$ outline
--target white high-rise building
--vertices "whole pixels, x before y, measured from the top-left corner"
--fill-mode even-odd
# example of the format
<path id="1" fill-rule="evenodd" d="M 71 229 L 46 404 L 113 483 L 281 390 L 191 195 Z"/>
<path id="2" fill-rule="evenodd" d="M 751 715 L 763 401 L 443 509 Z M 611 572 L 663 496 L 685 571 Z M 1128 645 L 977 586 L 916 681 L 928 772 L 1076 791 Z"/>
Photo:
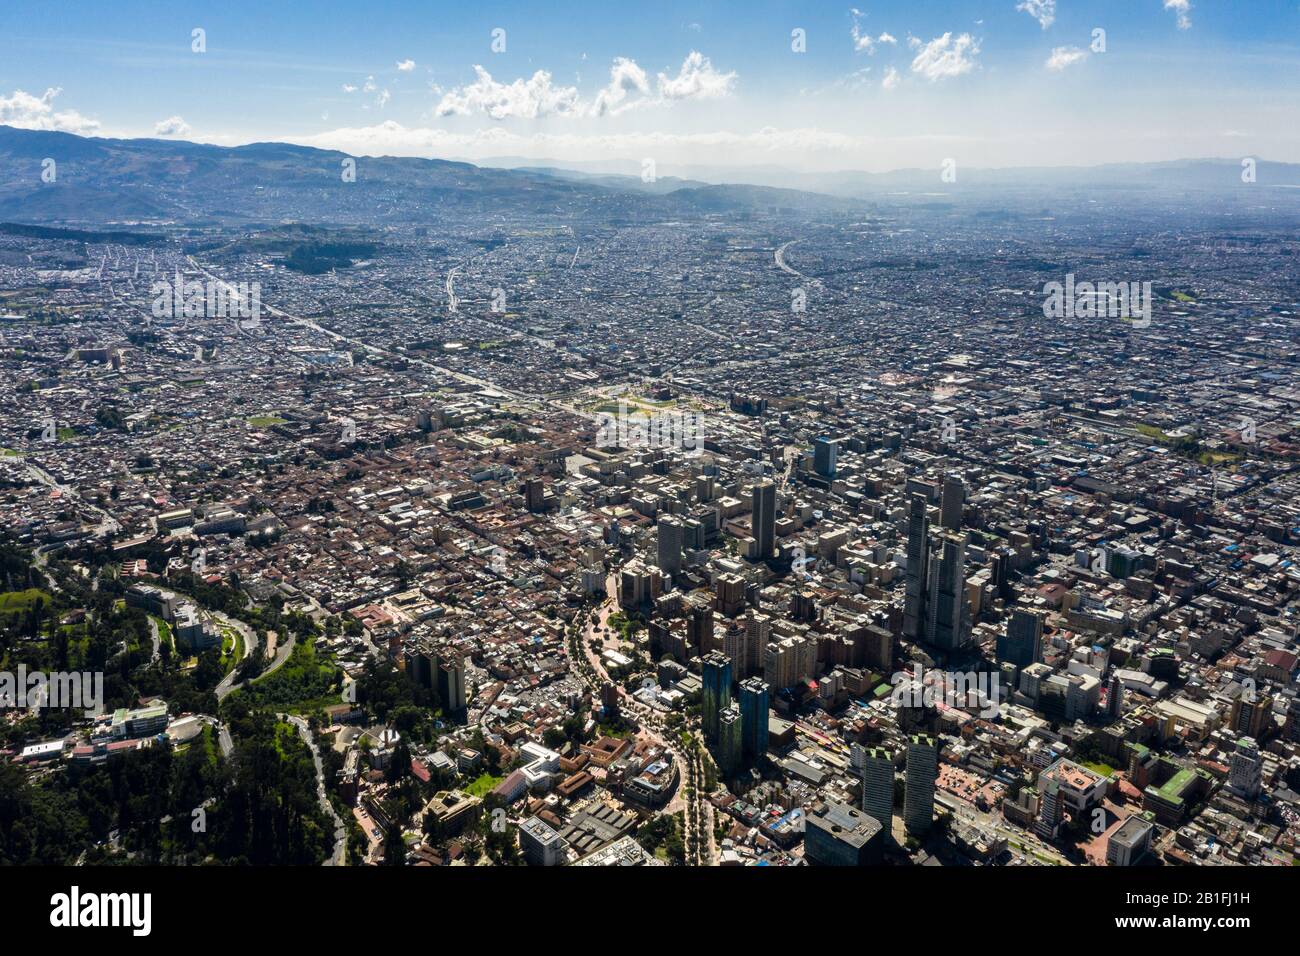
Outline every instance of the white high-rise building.
<path id="1" fill-rule="evenodd" d="M 1243 737 L 1237 741 L 1236 749 L 1231 758 L 1229 773 L 1229 789 L 1240 797 L 1252 800 L 1258 797 L 1262 787 L 1262 774 L 1263 762 L 1255 740 L 1248 737 Z"/>

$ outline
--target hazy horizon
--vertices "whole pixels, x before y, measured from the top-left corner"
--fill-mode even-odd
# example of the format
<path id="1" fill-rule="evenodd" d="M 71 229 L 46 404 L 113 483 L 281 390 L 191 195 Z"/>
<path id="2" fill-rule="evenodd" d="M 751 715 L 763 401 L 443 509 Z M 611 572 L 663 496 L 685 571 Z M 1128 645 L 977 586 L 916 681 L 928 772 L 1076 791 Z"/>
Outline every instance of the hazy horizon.
<path id="1" fill-rule="evenodd" d="M 1300 136 L 1286 114 L 1300 88 L 1294 50 L 1272 40 L 1300 29 L 1297 5 L 1253 5 L 1248 14 L 1217 0 L 976 3 L 960 0 L 914 8 L 901 2 L 807 10 L 770 0 L 731 10 L 678 2 L 614 17 L 598 3 L 569 4 L 562 14 L 513 3 L 494 10 L 430 10 L 403 0 L 359 11 L 339 0 L 318 4 L 307 31 L 297 12 L 236 7 L 213 11 L 182 3 L 161 11 L 135 0 L 106 11 L 85 5 L 35 11 L 0 46 L 0 124 L 105 136 L 178 138 L 226 146 L 273 140 L 338 149 L 354 155 L 418 156 L 479 162 L 505 156 L 563 163 L 653 158 L 661 165 L 778 166 L 805 173 L 933 168 L 949 158 L 966 169 L 1080 166 L 1212 156 L 1300 161 Z"/>

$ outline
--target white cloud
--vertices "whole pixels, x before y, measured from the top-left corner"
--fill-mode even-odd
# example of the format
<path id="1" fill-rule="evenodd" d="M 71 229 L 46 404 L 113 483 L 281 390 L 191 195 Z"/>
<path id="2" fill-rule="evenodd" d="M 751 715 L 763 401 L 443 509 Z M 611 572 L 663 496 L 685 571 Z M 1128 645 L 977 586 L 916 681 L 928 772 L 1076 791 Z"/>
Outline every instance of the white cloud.
<path id="1" fill-rule="evenodd" d="M 901 80 L 900 72 L 895 68 L 891 66 L 887 70 L 882 80 L 881 87 L 885 90 L 891 90 L 897 87 Z"/>
<path id="2" fill-rule="evenodd" d="M 637 92 L 644 98 L 650 94 L 650 86 L 646 72 L 632 60 L 624 57 L 616 57 L 611 67 L 609 85 L 598 94 L 591 108 L 592 115 L 601 116 L 620 113 L 641 103 L 644 99 L 627 102 L 628 93 Z"/>
<path id="3" fill-rule="evenodd" d="M 349 94 L 353 93 L 357 91 L 358 87 L 352 84 L 343 83 L 342 90 L 345 94 Z"/>
<path id="4" fill-rule="evenodd" d="M 39 98 L 18 89 L 9 97 L 0 96 L 0 124 L 29 129 L 70 132 L 85 135 L 94 134 L 100 127 L 100 122 L 88 118 L 73 110 L 55 111 L 53 102 L 62 92 L 61 88 L 49 88 Z"/>
<path id="5" fill-rule="evenodd" d="M 509 84 L 498 82 L 480 65 L 475 65 L 476 81 L 445 93 L 434 111 L 440 116 L 485 114 L 496 120 L 511 118 L 536 119 L 544 116 L 574 114 L 580 108 L 577 88 L 554 86 L 549 72 L 539 69 L 529 80 L 517 79 Z"/>
<path id="6" fill-rule="evenodd" d="M 391 98 L 391 94 L 387 88 L 380 90 L 374 103 L 380 108 L 385 107 Z"/>
<path id="7" fill-rule="evenodd" d="M 155 124 L 154 131 L 156 135 L 165 137 L 170 136 L 184 137 L 190 135 L 191 127 L 179 116 L 172 116 Z"/>
<path id="8" fill-rule="evenodd" d="M 362 91 L 368 93 L 376 92 L 378 88 L 373 75 L 367 77 L 362 87 Z"/>
<path id="9" fill-rule="evenodd" d="M 919 47 L 919 51 L 911 63 L 911 70 L 924 76 L 931 81 L 958 76 L 970 72 L 975 66 L 974 58 L 980 51 L 979 43 L 969 34 L 960 34 L 954 38 L 951 32 L 946 33 L 922 45 L 919 40 L 913 43 L 914 48 Z"/>
<path id="10" fill-rule="evenodd" d="M 539 70 L 529 79 L 517 79 L 508 84 L 496 80 L 481 66 L 475 64 L 476 82 L 449 91 L 442 95 L 434 113 L 440 116 L 485 114 L 493 119 L 523 118 L 534 119 L 547 116 L 594 117 L 614 116 L 644 105 L 668 105 L 679 100 L 720 98 L 729 95 L 735 82 L 736 73 L 719 73 L 705 56 L 693 50 L 685 59 L 676 77 L 660 72 L 653 92 L 647 72 L 630 58 L 616 57 L 611 65 L 609 82 L 590 101 L 583 97 L 575 86 L 556 86 L 549 71 Z"/>
<path id="11" fill-rule="evenodd" d="M 1024 0 L 1016 6 L 1016 10 L 1025 12 L 1037 20 L 1041 28 L 1045 30 L 1054 22 L 1055 14 L 1056 0 Z"/>
<path id="12" fill-rule="evenodd" d="M 416 66 L 416 62 L 409 58 L 396 63 L 396 69 L 401 72 L 410 72 L 414 70 Z"/>
<path id="13" fill-rule="evenodd" d="M 658 91 L 660 98 L 665 100 L 714 99 L 725 97 L 731 93 L 736 77 L 735 72 L 725 73 L 717 72 L 707 57 L 697 51 L 691 51 L 684 60 L 677 76 L 671 78 L 663 72 L 658 74 Z"/>
<path id="14" fill-rule="evenodd" d="M 878 37 L 873 38 L 871 34 L 863 30 L 861 26 L 861 21 L 865 15 L 859 9 L 853 8 L 850 11 L 853 21 L 850 32 L 855 52 L 865 52 L 869 55 L 874 54 L 876 43 L 889 44 L 896 44 L 897 41 L 895 37 L 886 32 L 882 32 Z"/>
<path id="15" fill-rule="evenodd" d="M 1045 64 L 1047 69 L 1059 72 L 1064 70 L 1068 67 L 1085 61 L 1089 55 L 1087 51 L 1077 47 L 1060 46 L 1053 49 Z"/>
<path id="16" fill-rule="evenodd" d="M 1173 10 L 1176 14 L 1177 28 L 1185 30 L 1191 27 L 1190 13 L 1192 5 L 1190 0 L 1164 0 L 1163 6 L 1165 10 Z"/>

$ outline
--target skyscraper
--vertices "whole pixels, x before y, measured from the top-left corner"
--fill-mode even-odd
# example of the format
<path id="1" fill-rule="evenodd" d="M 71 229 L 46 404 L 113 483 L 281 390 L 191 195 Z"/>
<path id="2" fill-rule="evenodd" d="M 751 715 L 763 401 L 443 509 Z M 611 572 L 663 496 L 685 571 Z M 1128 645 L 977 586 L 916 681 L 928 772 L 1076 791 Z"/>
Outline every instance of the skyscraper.
<path id="1" fill-rule="evenodd" d="M 718 719 L 718 734 L 716 752 L 719 768 L 726 777 L 734 776 L 740 769 L 743 762 L 743 718 L 739 707 L 735 703 L 731 703 L 720 711 Z"/>
<path id="2" fill-rule="evenodd" d="M 529 477 L 525 482 L 526 507 L 529 512 L 540 512 L 544 510 L 544 483 L 541 477 Z"/>
<path id="3" fill-rule="evenodd" d="M 907 756 L 904 809 L 904 822 L 908 833 L 923 834 L 929 830 L 933 820 L 934 797 L 938 763 L 938 751 L 935 738 L 918 734 L 910 739 Z"/>
<path id="4" fill-rule="evenodd" d="M 962 520 L 965 491 L 963 483 L 959 475 L 947 474 L 944 479 L 942 487 L 940 513 L 940 523 L 946 530 L 960 530 Z"/>
<path id="5" fill-rule="evenodd" d="M 1005 633 L 997 636 L 996 655 L 998 662 L 1012 663 L 1019 669 L 1042 660 L 1041 647 L 1043 628 L 1043 618 L 1040 612 L 1018 608 L 1013 610 L 1007 621 Z"/>
<path id="6" fill-rule="evenodd" d="M 658 565 L 662 571 L 676 579 L 681 570 L 684 533 L 684 526 L 679 519 L 670 515 L 660 516 L 658 523 Z"/>
<path id="7" fill-rule="evenodd" d="M 821 437 L 814 440 L 814 471 L 820 476 L 832 480 L 836 474 L 838 443 L 832 439 Z"/>
<path id="8" fill-rule="evenodd" d="M 714 651 L 703 659 L 702 674 L 702 701 L 701 708 L 703 728 L 707 744 L 718 741 L 720 714 L 731 705 L 731 688 L 732 674 L 731 663 L 724 653 Z"/>
<path id="9" fill-rule="evenodd" d="M 776 485 L 768 479 L 754 483 L 752 494 L 752 533 L 757 545 L 757 556 L 759 560 L 765 560 L 771 557 L 774 548 L 775 534 Z"/>
<path id="10" fill-rule="evenodd" d="M 989 558 L 990 578 L 990 584 L 994 587 L 996 595 L 1004 601 L 1009 601 L 1015 594 L 1009 578 L 1009 557 L 1005 551 L 993 551 Z"/>
<path id="11" fill-rule="evenodd" d="M 765 659 L 765 679 L 769 686 L 778 690 L 794 686 L 799 680 L 816 676 L 816 657 L 817 645 L 815 641 L 801 637 L 788 637 L 768 643 Z"/>
<path id="12" fill-rule="evenodd" d="M 687 642 L 691 650 L 702 655 L 713 650 L 714 632 L 713 609 L 707 605 L 695 604 L 691 608 L 687 621 Z"/>
<path id="13" fill-rule="evenodd" d="M 1258 798 L 1262 785 L 1262 760 L 1256 742 L 1247 736 L 1237 740 L 1236 748 L 1231 758 L 1229 773 L 1229 789 L 1237 795 L 1249 800 Z"/>
<path id="14" fill-rule="evenodd" d="M 1064 797 L 1061 792 L 1061 783 L 1053 774 L 1040 781 L 1042 787 L 1039 806 L 1039 812 L 1034 824 L 1034 832 L 1045 840 L 1054 838 L 1063 820 L 1064 814 Z"/>
<path id="15" fill-rule="evenodd" d="M 746 759 L 755 760 L 761 759 L 766 754 L 768 743 L 769 704 L 767 684 L 761 679 L 754 676 L 740 683 L 740 708 L 742 719 L 743 752 Z"/>
<path id="16" fill-rule="evenodd" d="M 920 494 L 914 494 L 911 499 L 908 526 L 906 583 L 903 629 L 904 636 L 912 640 L 919 640 L 925 635 L 925 605 L 928 595 L 929 545 L 929 522 L 926 497 Z"/>
<path id="17" fill-rule="evenodd" d="M 454 714 L 466 710 L 466 699 L 464 683 L 464 658 L 458 653 L 449 649 L 438 653 L 438 695 L 444 714 Z"/>
<path id="18" fill-rule="evenodd" d="M 892 754 L 887 749 L 880 747 L 872 747 L 863 751 L 863 810 L 880 823 L 887 837 L 892 830 L 892 823 L 895 773 Z"/>
<path id="19" fill-rule="evenodd" d="M 965 536 L 944 532 L 938 552 L 932 556 L 930 574 L 930 595 L 925 611 L 926 640 L 930 645 L 947 650 L 955 650 L 965 645 L 969 640 L 970 623 L 965 592 Z"/>
<path id="20" fill-rule="evenodd" d="M 1228 726 L 1235 733 L 1258 739 L 1273 708 L 1273 697 L 1267 694 L 1259 695 L 1243 692 L 1243 694 L 1233 699 L 1229 713 Z"/>
<path id="21" fill-rule="evenodd" d="M 758 611 L 751 611 L 746 618 L 746 626 L 753 638 L 755 648 L 757 652 L 757 659 L 754 663 L 754 670 L 761 666 L 771 634 L 771 617 Z"/>
<path id="22" fill-rule="evenodd" d="M 723 651 L 732 663 L 732 673 L 735 680 L 742 681 L 757 671 L 760 659 L 758 655 L 753 633 L 743 622 L 733 621 L 728 624 L 724 635 Z"/>

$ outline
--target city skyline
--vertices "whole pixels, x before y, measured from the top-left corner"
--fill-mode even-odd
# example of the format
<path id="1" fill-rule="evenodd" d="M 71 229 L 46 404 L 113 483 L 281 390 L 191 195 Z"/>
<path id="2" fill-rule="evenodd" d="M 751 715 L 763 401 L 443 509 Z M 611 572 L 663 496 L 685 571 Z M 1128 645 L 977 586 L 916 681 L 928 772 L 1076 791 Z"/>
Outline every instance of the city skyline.
<path id="1" fill-rule="evenodd" d="M 214 4 L 25 4 L 0 39 L 0 865 L 22 873 L 6 899 L 21 924 L 187 940 L 215 901 L 233 926 L 254 905 L 304 939 L 427 940 L 454 921 L 494 945 L 567 936 L 604 922 L 677 930 L 664 891 L 681 878 L 703 888 L 729 942 L 746 929 L 752 886 L 720 871 L 751 867 L 810 899 L 854 879 L 864 901 L 818 913 L 817 927 L 942 920 L 945 929 L 1049 940 L 1147 928 L 1238 931 L 1281 924 L 1300 845 L 1300 86 L 1300 0 L 1244 6 L 1206 0 L 955 0 L 806 9 L 791 2 L 616 4 Z M 763 925 L 809 933 L 803 912 L 770 910 Z"/>

